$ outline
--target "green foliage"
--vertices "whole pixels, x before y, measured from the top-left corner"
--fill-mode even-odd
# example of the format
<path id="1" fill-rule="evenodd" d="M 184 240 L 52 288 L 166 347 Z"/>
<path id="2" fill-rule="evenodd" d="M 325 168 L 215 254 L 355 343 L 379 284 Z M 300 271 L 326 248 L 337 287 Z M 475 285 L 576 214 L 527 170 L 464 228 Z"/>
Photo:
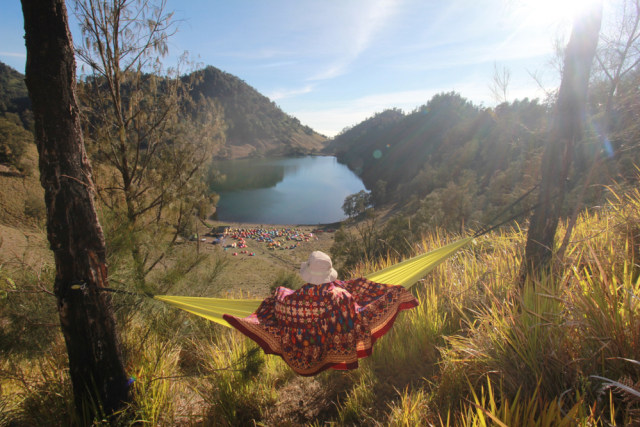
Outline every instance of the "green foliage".
<path id="1" fill-rule="evenodd" d="M 330 250 L 333 259 L 340 268 L 340 277 L 344 276 L 360 262 L 369 262 L 373 260 L 390 256 L 396 258 L 410 255 L 415 249 L 416 245 L 420 243 L 421 239 L 409 217 L 395 216 L 383 225 L 377 217 L 373 209 L 366 211 L 365 218 L 349 228 L 342 227 L 336 232 L 333 245 Z"/>
<path id="2" fill-rule="evenodd" d="M 132 230 L 128 222 L 124 220 L 122 214 L 105 209 L 101 214 L 101 221 L 105 235 L 107 254 L 107 262 L 109 266 L 110 280 L 124 287 L 137 287 L 137 291 L 153 294 L 170 292 L 175 293 L 182 289 L 192 295 L 194 291 L 193 286 L 187 286 L 191 281 L 212 284 L 227 263 L 224 257 L 210 254 L 203 251 L 199 252 L 197 243 L 177 243 L 173 239 L 174 235 L 172 227 L 150 227 L 146 229 Z M 147 279 L 144 285 L 136 284 L 134 279 L 136 265 L 130 257 L 133 246 L 142 243 L 149 255 L 161 259 L 147 273 Z M 209 292 L 218 290 L 209 288 Z"/>
<path id="3" fill-rule="evenodd" d="M 389 194 L 387 191 L 387 185 L 386 181 L 382 180 L 377 180 L 374 185 L 371 191 L 371 199 L 372 205 L 380 205 L 388 201 Z"/>
<path id="4" fill-rule="evenodd" d="M 25 170 L 25 165 L 22 159 L 28 144 L 33 143 L 33 136 L 29 131 L 25 130 L 22 126 L 15 123 L 15 120 L 11 120 L 12 113 L 7 113 L 4 117 L 0 116 L 0 163 L 10 164 L 19 170 Z"/>
<path id="5" fill-rule="evenodd" d="M 354 229 L 347 229 L 343 227 L 336 231 L 334 238 L 334 243 L 330 249 L 331 257 L 336 265 L 341 267 L 338 269 L 339 277 L 346 277 L 349 269 L 354 267 L 359 262 L 366 261 L 372 259 L 384 252 L 384 246 L 380 237 L 379 223 L 375 215 L 370 217 L 354 225 Z"/>
<path id="6" fill-rule="evenodd" d="M 466 142 L 465 135 L 454 135 L 456 131 L 468 128 L 477 121 L 481 115 L 478 109 L 456 93 L 437 94 L 426 104 L 407 115 L 398 110 L 388 110 L 338 135 L 330 145 L 337 154 L 338 160 L 346 164 L 360 175 L 367 186 L 371 187 L 380 179 L 387 182 L 387 191 L 398 192 L 400 183 L 408 183 L 425 163 L 438 164 L 445 153 L 449 153 L 457 147 L 452 145 Z M 400 200 L 405 194 L 395 194 L 394 200 Z"/>
<path id="7" fill-rule="evenodd" d="M 39 270 L 17 260 L 0 265 L 0 425 L 70 425 L 76 423 L 74 416 L 74 403 L 63 337 L 60 332 L 55 298 L 50 289 L 54 274 L 53 268 L 46 265 Z"/>
<path id="8" fill-rule="evenodd" d="M 27 90 L 24 81 L 24 77 L 17 71 L 1 62 L 0 63 L 0 99 L 2 102 L 0 106 L 4 108 L 0 112 L 7 111 L 7 108 L 10 104 L 11 100 L 28 96 Z"/>
<path id="9" fill-rule="evenodd" d="M 66 372 L 66 357 L 64 345 L 59 339 L 55 344 L 49 347 L 36 358 L 30 361 L 24 361 L 12 355 L 3 359 L 0 363 L 0 381 L 2 385 L 0 389 L 0 408 L 4 403 L 6 412 L 0 415 L 0 420 L 5 416 L 8 425 L 79 425 L 78 421 L 75 417 L 74 403 L 70 378 Z"/>
<path id="10" fill-rule="evenodd" d="M 38 224 L 44 224 L 46 217 L 46 207 L 44 202 L 44 198 L 38 194 L 29 194 L 25 200 L 24 213 L 26 217 L 34 219 Z"/>
<path id="11" fill-rule="evenodd" d="M 367 208 L 371 206 L 371 197 L 370 193 L 366 192 L 364 189 L 359 192 L 346 197 L 342 206 L 342 209 L 347 216 L 351 218 L 355 217 L 364 213 Z"/>
<path id="12" fill-rule="evenodd" d="M 418 230 L 438 226 L 457 231 L 466 225 L 479 221 L 486 221 L 535 184 L 537 167 L 542 149 L 542 131 L 546 125 L 547 108 L 536 101 L 525 100 L 502 104 L 494 110 L 478 108 L 456 93 L 443 93 L 435 96 L 427 103 L 409 114 L 396 110 L 385 111 L 338 135 L 328 146 L 337 154 L 338 160 L 360 175 L 367 187 L 372 189 L 372 200 L 378 206 L 382 203 L 394 203 L 404 207 L 406 214 L 415 213 L 414 221 Z"/>
<path id="13" fill-rule="evenodd" d="M 135 365 L 136 369 L 130 374 L 133 381 L 132 391 L 134 403 L 130 409 L 135 415 L 134 420 L 143 420 L 153 425 L 168 424 L 175 424 L 176 420 L 172 416 L 176 412 L 174 396 L 179 392 L 182 384 L 177 384 L 163 377 L 163 372 L 176 371 L 179 360 L 179 347 L 171 342 L 162 342 L 155 336 L 145 341 L 145 350 L 136 355 Z"/>
<path id="14" fill-rule="evenodd" d="M 387 426 L 399 427 L 425 425 L 429 425 L 430 414 L 430 410 L 428 406 L 429 398 L 424 389 L 420 388 L 415 389 L 407 387 L 400 395 L 400 401 L 393 401 L 388 404 L 389 408 L 389 414 L 387 420 Z"/>
<path id="15" fill-rule="evenodd" d="M 234 339 L 235 332 L 229 330 L 219 335 L 219 341 L 204 343 L 202 349 L 206 351 L 207 356 L 204 362 L 203 371 L 205 381 L 201 385 L 197 392 L 210 404 L 204 418 L 210 423 L 223 426 L 248 425 L 255 421 L 259 421 L 263 419 L 267 411 L 277 400 L 277 394 L 272 385 L 274 381 L 284 381 L 287 375 L 279 361 L 270 360 L 256 347 L 248 341 Z"/>
<path id="16" fill-rule="evenodd" d="M 40 269 L 36 269 L 18 260 L 2 265 L 0 263 L 0 356 L 12 354 L 29 355 L 36 355 L 46 350 L 56 338 L 56 334 L 51 332 L 57 328 L 58 317 L 50 284 L 53 282 L 54 272 L 50 265 L 45 265 Z"/>
<path id="17" fill-rule="evenodd" d="M 90 1 L 76 1 L 75 6 L 84 37 L 83 44 L 75 47 L 79 58 L 89 66 L 92 74 L 86 77 L 79 87 L 85 139 L 94 168 L 98 172 L 94 175 L 100 201 L 120 223 L 113 228 L 127 235 L 118 240 L 119 248 L 128 250 L 134 275 L 133 286 L 149 293 L 147 278 L 173 249 L 179 237 L 192 234 L 196 216 L 203 216 L 207 204 L 206 187 L 203 177 L 205 166 L 224 137 L 224 125 L 220 108 L 214 101 L 200 96 L 192 97 L 190 92 L 196 76 L 183 77 L 182 66 L 189 66 L 185 57 L 180 59 L 176 68 L 164 70 L 159 59 L 168 54 L 168 39 L 175 31 L 174 15 L 165 10 L 166 2 L 148 3 L 121 2 L 105 8 Z M 198 261 L 197 257 L 186 266 L 191 269 Z M 169 283 L 173 281 L 169 274 L 165 276 Z"/>
<path id="18" fill-rule="evenodd" d="M 291 289 L 299 289 L 304 283 L 300 276 L 297 272 L 293 272 L 289 270 L 282 269 L 278 271 L 270 287 L 270 292 L 272 293 L 279 287 L 285 287 Z"/>
<path id="19" fill-rule="evenodd" d="M 456 232 L 470 224 L 486 224 L 501 210 L 539 182 L 539 164 L 547 135 L 549 107 L 534 100 L 525 99 L 499 105 L 492 109 L 476 107 L 456 93 L 443 93 L 435 96 L 424 105 L 407 114 L 399 110 L 387 110 L 343 131 L 330 142 L 328 149 L 360 176 L 370 192 L 375 206 L 389 203 L 402 206 L 404 215 L 414 215 L 412 220 L 419 231 L 437 226 Z M 593 206 L 603 202 L 602 185 L 610 185 L 613 179 L 632 182 L 640 157 L 638 115 L 638 95 L 635 89 L 640 81 L 640 71 L 629 69 L 616 83 L 618 91 L 608 93 L 611 83 L 601 74 L 594 82 L 590 102 L 592 109 L 584 139 L 575 145 L 573 169 L 567 186 L 568 195 L 562 215 L 569 216 L 574 206 Z M 533 197 L 520 203 L 519 210 L 523 211 L 532 206 Z"/>
<path id="20" fill-rule="evenodd" d="M 33 115 L 31 111 L 31 105 L 23 75 L 0 61 L 0 115 L 8 113 L 14 113 L 21 118 L 19 125 L 27 129 L 33 130 Z"/>
<path id="21" fill-rule="evenodd" d="M 564 372 L 564 364 L 572 358 L 565 344 L 568 339 L 565 328 L 561 326 L 563 304 L 556 292 L 538 285 L 539 292 L 535 292 L 532 287 L 527 288 L 521 299 L 509 304 L 487 301 L 487 307 L 479 309 L 478 315 L 473 318 L 473 323 L 467 327 L 468 335 L 450 338 L 451 353 L 459 355 L 470 350 L 476 356 L 464 367 L 467 375 L 478 379 L 484 372 L 495 372 L 503 384 L 504 392 L 514 396 L 520 389 L 526 396 L 531 394 L 538 389 L 537 381 L 543 378 L 540 392 L 546 397 L 559 395 L 570 386 L 566 382 L 574 380 Z M 457 364 L 464 365 L 464 361 Z"/>
<path id="22" fill-rule="evenodd" d="M 341 425 L 350 425 L 365 424 L 375 419 L 373 415 L 375 408 L 375 388 L 377 379 L 370 370 L 362 369 L 359 373 L 359 378 L 354 383 L 344 398 L 338 402 L 338 418 Z"/>
<path id="23" fill-rule="evenodd" d="M 504 394 L 501 388 L 495 391 L 489 378 L 486 387 L 482 386 L 479 393 L 473 392 L 473 400 L 469 401 L 455 425 L 470 427 L 490 425 L 505 426 L 549 427 L 562 426 L 567 427 L 576 425 L 577 419 L 582 418 L 585 425 L 590 425 L 594 420 L 581 414 L 582 407 L 580 402 L 567 409 L 563 408 L 560 400 L 546 401 L 538 398 L 537 391 L 528 397 L 524 399 L 518 391 L 512 399 L 501 400 L 500 396 Z"/>

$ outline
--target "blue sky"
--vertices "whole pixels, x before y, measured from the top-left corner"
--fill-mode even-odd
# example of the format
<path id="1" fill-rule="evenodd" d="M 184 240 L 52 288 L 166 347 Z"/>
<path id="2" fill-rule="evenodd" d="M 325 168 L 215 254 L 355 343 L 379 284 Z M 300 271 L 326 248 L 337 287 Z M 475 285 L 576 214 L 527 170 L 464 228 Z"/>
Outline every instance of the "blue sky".
<path id="1" fill-rule="evenodd" d="M 556 39 L 567 40 L 572 9 L 586 0 L 299 0 L 180 0 L 168 0 L 168 7 L 180 21 L 178 33 L 170 40 L 171 55 L 164 61 L 169 67 L 183 51 L 188 51 L 193 59 L 204 65 L 212 65 L 237 76 L 277 103 L 281 108 L 318 132 L 331 136 L 385 109 L 394 107 L 409 111 L 427 102 L 434 94 L 444 91 L 455 91 L 477 104 L 491 106 L 495 104 L 490 88 L 495 66 L 508 69 L 511 76 L 507 99 L 544 97 L 544 93 L 531 75 L 536 74 L 545 89 L 553 89 L 559 82 L 559 72 L 550 64 Z M 23 22 L 19 0 L 0 0 L 0 60 L 24 73 L 25 54 Z M 77 21 L 71 16 L 70 25 L 74 40 L 81 40 Z"/>

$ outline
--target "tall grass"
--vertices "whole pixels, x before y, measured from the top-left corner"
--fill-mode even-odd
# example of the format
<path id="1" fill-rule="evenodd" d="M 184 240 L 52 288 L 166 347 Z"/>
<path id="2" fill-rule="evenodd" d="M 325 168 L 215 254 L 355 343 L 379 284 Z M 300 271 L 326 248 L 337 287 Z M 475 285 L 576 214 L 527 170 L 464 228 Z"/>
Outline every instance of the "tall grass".
<path id="1" fill-rule="evenodd" d="M 0 425 L 74 425 L 73 396 L 67 366 L 65 349 L 62 340 L 53 340 L 47 352 L 39 353 L 39 357 L 34 357 L 32 352 L 27 358 L 20 355 L 5 355 L 0 362 L 0 412 Z"/>
<path id="2" fill-rule="evenodd" d="M 253 420 L 262 420 L 266 408 L 275 403 L 276 395 L 273 385 L 279 376 L 287 373 L 275 358 L 267 358 L 258 347 L 246 340 L 240 338 L 232 331 L 224 331 L 224 339 L 206 344 L 204 349 L 207 357 L 204 361 L 203 379 L 198 388 L 198 392 L 208 404 L 206 419 L 210 422 L 214 421 L 220 425 L 248 425 Z"/>
<path id="3" fill-rule="evenodd" d="M 433 416 L 429 407 L 430 397 L 423 388 L 411 388 L 407 387 L 399 395 L 399 399 L 388 403 L 389 412 L 386 421 L 386 425 L 394 427 L 403 427 L 410 426 L 429 425 L 429 419 Z"/>
<path id="4" fill-rule="evenodd" d="M 496 390 L 490 379 L 486 380 L 486 388 L 483 383 L 478 393 L 472 386 L 472 400 L 468 400 L 464 403 L 463 408 L 456 416 L 453 425 L 465 427 L 472 427 L 494 425 L 502 427 L 509 426 L 538 427 L 567 427 L 579 425 L 588 426 L 595 425 L 599 420 L 594 418 L 592 414 L 583 413 L 584 407 L 580 401 L 567 408 L 563 408 L 562 399 L 542 399 L 538 394 L 538 389 L 524 398 L 519 390 L 513 397 L 504 397 L 505 393 L 501 387 Z M 449 419 L 445 425 L 450 424 Z"/>
<path id="5" fill-rule="evenodd" d="M 133 402 L 122 416 L 122 423 L 162 425 L 321 425 L 328 422 L 336 425 L 453 426 L 517 425 L 528 426 L 575 425 L 639 425 L 640 405 L 634 393 L 640 394 L 640 350 L 640 192 L 636 188 L 628 190 L 610 189 L 611 203 L 581 214 L 563 258 L 557 260 L 551 275 L 520 290 L 515 286 L 526 233 L 517 226 L 482 237 L 443 264 L 412 289 L 421 305 L 399 315 L 392 330 L 375 344 L 373 355 L 362 361 L 358 370 L 351 372 L 328 371 L 313 378 L 298 377 L 276 356 L 265 356 L 255 344 L 237 332 L 211 324 L 153 302 L 115 295 L 128 369 L 133 378 Z M 16 352 L 0 361 L 0 424 L 42 424 L 72 424 L 71 395 L 61 339 L 53 338 L 55 352 Z M 415 248 L 416 253 L 438 247 L 457 237 L 434 231 Z M 351 273 L 355 277 L 397 261 L 391 257 L 357 265 Z M 189 282 L 189 290 L 197 296 L 199 285 Z M 2 277 L 23 278 L 4 269 Z M 177 281 L 170 283 L 178 291 L 187 284 Z M 4 284 L 8 299 L 17 297 Z"/>
<path id="6" fill-rule="evenodd" d="M 347 392 L 345 396 L 338 400 L 337 404 L 338 408 L 338 419 L 341 425 L 351 425 L 367 423 L 375 419 L 376 412 L 375 401 L 375 393 L 376 385 L 379 380 L 370 369 L 363 368 L 356 374 L 357 379 Z"/>

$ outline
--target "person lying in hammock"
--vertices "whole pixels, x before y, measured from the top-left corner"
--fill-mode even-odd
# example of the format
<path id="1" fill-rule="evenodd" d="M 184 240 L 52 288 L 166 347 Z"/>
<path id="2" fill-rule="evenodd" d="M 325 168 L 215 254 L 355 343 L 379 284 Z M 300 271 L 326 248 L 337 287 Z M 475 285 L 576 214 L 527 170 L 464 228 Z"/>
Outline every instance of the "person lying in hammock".
<path id="1" fill-rule="evenodd" d="M 357 368 L 359 359 L 370 355 L 375 341 L 389 331 L 400 311 L 416 307 L 419 301 L 403 287 L 372 282 L 364 278 L 343 281 L 337 280 L 337 274 L 328 255 L 320 251 L 315 251 L 310 254 L 308 261 L 301 264 L 300 275 L 307 283 L 297 291 L 279 286 L 273 295 L 263 301 L 256 312 L 245 318 L 224 314 L 223 318 L 234 327 L 260 345 L 266 354 L 278 354 L 297 373 L 304 376 L 311 376 L 330 368 L 344 370 Z"/>

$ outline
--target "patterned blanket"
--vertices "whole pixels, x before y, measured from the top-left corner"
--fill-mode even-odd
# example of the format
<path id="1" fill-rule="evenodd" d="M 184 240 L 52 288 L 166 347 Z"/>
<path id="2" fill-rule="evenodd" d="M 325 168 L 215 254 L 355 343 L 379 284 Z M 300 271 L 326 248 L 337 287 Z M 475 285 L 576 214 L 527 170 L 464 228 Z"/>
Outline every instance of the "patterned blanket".
<path id="1" fill-rule="evenodd" d="M 418 302 L 412 294 L 403 287 L 383 284 L 361 278 L 347 281 L 336 281 L 319 285 L 307 284 L 295 291 L 280 286 L 272 296 L 265 299 L 256 312 L 246 318 L 241 318 L 225 314 L 224 319 L 240 331 L 258 343 L 266 354 L 279 354 L 291 368 L 300 375 L 311 376 L 329 368 L 343 370 L 357 368 L 359 358 L 370 356 L 374 342 L 391 328 L 399 312 L 417 306 Z"/>

